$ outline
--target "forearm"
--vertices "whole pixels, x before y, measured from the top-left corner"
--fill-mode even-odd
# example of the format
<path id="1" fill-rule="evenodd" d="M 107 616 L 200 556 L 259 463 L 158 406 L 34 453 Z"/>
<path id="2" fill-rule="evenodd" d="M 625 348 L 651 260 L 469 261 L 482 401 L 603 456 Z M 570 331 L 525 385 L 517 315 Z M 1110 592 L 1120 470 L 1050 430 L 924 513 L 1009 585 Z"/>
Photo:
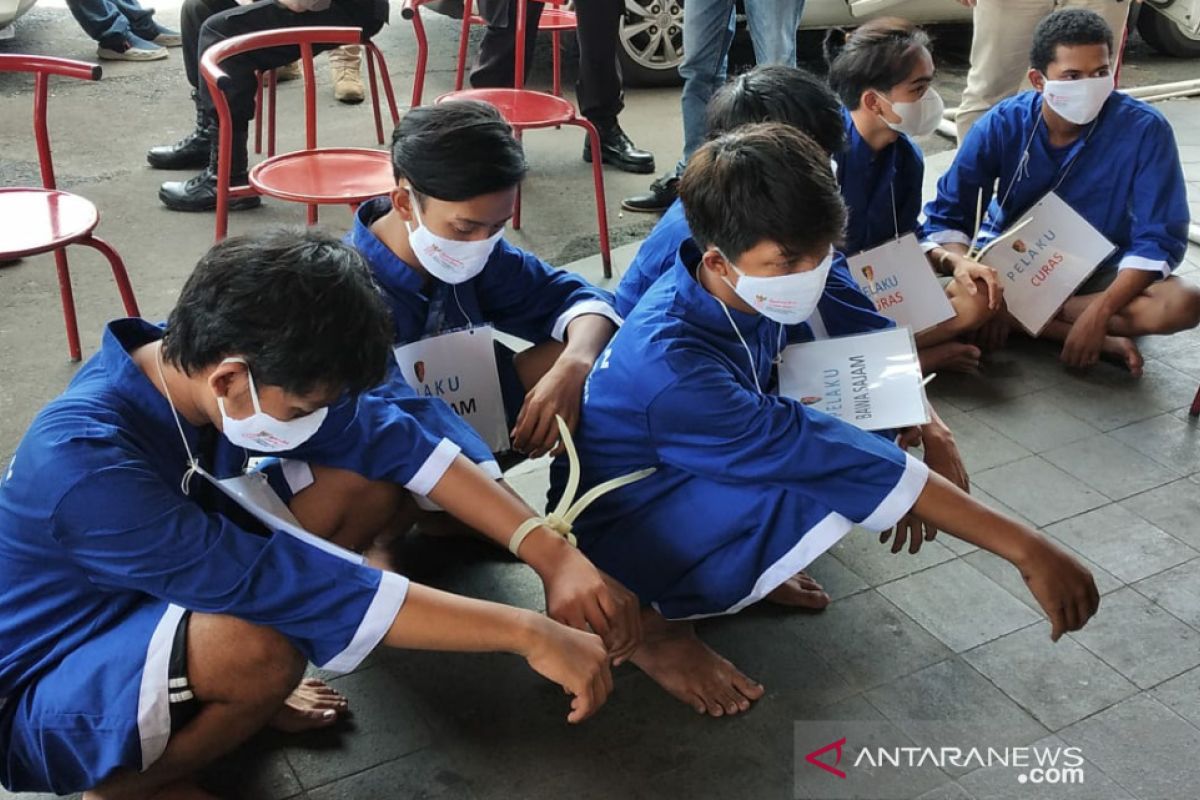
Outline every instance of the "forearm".
<path id="1" fill-rule="evenodd" d="M 927 251 L 926 255 L 930 263 L 938 274 L 949 275 L 953 273 L 953 265 L 950 257 L 954 255 L 965 256 L 968 251 L 967 245 L 955 242 L 939 245 Z"/>
<path id="2" fill-rule="evenodd" d="M 492 479 L 460 455 L 430 493 L 429 498 L 455 517 L 500 546 L 506 548 L 513 533 L 528 518 L 540 516 L 516 492 Z M 558 560 L 572 548 L 564 539 L 546 528 L 538 528 L 526 537 L 519 550 L 519 557 L 533 568 L 543 578 L 552 573 Z"/>
<path id="3" fill-rule="evenodd" d="M 405 600 L 383 640 L 384 645 L 396 648 L 459 652 L 508 652 L 520 654 L 528 653 L 543 618 L 531 611 L 456 595 L 414 583 L 410 585 Z"/>
<path id="4" fill-rule="evenodd" d="M 913 508 L 913 513 L 921 519 L 961 539 L 998 555 L 1016 565 L 1023 563 L 1043 543 L 1041 537 L 1037 532 L 986 506 L 956 487 L 939 474 L 931 471 L 925 487 Z"/>
<path id="5" fill-rule="evenodd" d="M 589 313 L 578 317 L 570 322 L 566 330 L 566 344 L 561 358 L 582 364 L 586 363 L 589 369 L 599 355 L 609 343 L 616 331 L 616 327 L 611 320 L 598 314 Z"/>
<path id="6" fill-rule="evenodd" d="M 1095 301 L 1096 311 L 1106 319 L 1116 315 L 1157 280 L 1158 273 L 1138 269 L 1128 268 L 1119 271 L 1112 284 L 1102 292 L 1099 298 Z"/>

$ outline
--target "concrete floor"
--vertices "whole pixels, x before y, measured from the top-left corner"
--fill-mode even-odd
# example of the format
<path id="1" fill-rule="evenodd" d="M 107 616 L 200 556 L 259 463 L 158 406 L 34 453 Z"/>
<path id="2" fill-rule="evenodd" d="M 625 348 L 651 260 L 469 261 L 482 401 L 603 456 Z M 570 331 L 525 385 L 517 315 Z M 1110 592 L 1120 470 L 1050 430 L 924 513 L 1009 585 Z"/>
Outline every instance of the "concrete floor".
<path id="1" fill-rule="evenodd" d="M 258 800 L 355 798 L 767 798 L 839 796 L 816 784 L 797 744 L 824 724 L 870 725 L 890 744 L 929 743 L 929 723 L 950 726 L 967 745 L 1079 747 L 1086 761 L 1084 785 L 1050 787 L 1022 784 L 1013 769 L 919 769 L 883 779 L 867 797 L 1184 800 L 1195 797 L 1200 771 L 1200 468 L 1200 433 L 1184 412 L 1200 379 L 1200 334 L 1145 341 L 1146 377 L 1136 382 L 1105 365 L 1082 377 L 1061 370 L 1052 347 L 1021 344 L 988 360 L 980 377 L 942 376 L 930 386 L 932 400 L 958 436 L 978 497 L 1033 523 L 1089 561 L 1105 600 L 1088 629 L 1054 644 L 1015 571 L 990 555 L 947 538 L 926 547 L 918 557 L 891 556 L 859 530 L 811 568 L 836 600 L 822 615 L 790 615 L 764 608 L 703 625 L 704 636 L 768 688 L 768 695 L 744 717 L 715 721 L 696 716 L 631 668 L 618 669 L 617 690 L 602 713 L 582 727 L 566 726 L 563 696 L 511 657 L 380 652 L 336 684 L 351 697 L 355 717 L 335 730 L 291 739 L 263 736 L 209 772 L 208 781 L 225 796 Z M 159 207 L 154 192 L 163 175 L 144 167 L 142 152 L 185 133 L 190 120 L 180 58 L 163 63 L 108 66 L 101 84 L 56 83 L 50 109 L 61 183 L 97 202 L 103 218 L 98 232 L 124 253 L 146 317 L 164 317 L 190 267 L 211 241 L 211 217 L 173 214 Z M 6 462 L 33 414 L 71 379 L 51 260 L 36 257 L 0 271 L 0 463 Z M 589 173 L 579 160 L 579 135 L 550 131 L 527 136 L 533 171 L 525 191 L 527 224 L 513 240 L 562 265 L 596 251 Z M 543 599 L 531 572 L 485 548 L 415 541 L 409 552 L 413 577 L 469 594 L 539 608 Z M 29 86 L 20 76 L 0 76 L 0 186 L 36 180 L 36 155 L 28 132 Z M 667 166 L 679 146 L 677 92 L 667 89 L 630 91 L 625 126 Z M 95 350 L 102 322 L 120 312 L 116 293 L 99 258 L 78 250 L 71 255 L 86 356 Z M 39 6 L 0 52 L 37 51 L 89 59 L 92 47 L 62 10 Z M 645 186 L 646 178 L 608 171 L 606 189 L 619 263 L 626 263 L 654 218 L 617 215 L 618 199 Z M 1200 219 L 1200 99 L 1159 105 L 1174 123 L 1192 188 L 1193 216 Z M 323 141 L 370 145 L 370 109 L 337 107 L 322 83 Z M 398 19 L 379 38 L 401 95 L 408 93 L 413 52 L 409 27 Z M 435 19 L 431 35 L 446 48 L 434 56 L 430 97 L 450 86 L 452 23 Z M 233 230 L 304 219 L 300 207 L 270 201 L 263 210 L 236 215 Z M 546 464 L 538 461 L 514 470 L 511 481 L 536 505 L 545 492 Z M 1182 66 L 1136 53 L 1125 75 L 1168 81 Z M 282 88 L 283 143 L 297 140 L 299 87 Z M 942 66 L 948 105 L 963 74 L 951 51 Z M 1180 274 L 1200 278 L 1200 250 L 1192 248 Z M 334 229 L 346 227 L 348 215 L 338 208 L 322 217 Z M 947 163 L 949 152 L 930 157 L 930 179 Z M 594 255 L 574 266 L 598 280 Z"/>

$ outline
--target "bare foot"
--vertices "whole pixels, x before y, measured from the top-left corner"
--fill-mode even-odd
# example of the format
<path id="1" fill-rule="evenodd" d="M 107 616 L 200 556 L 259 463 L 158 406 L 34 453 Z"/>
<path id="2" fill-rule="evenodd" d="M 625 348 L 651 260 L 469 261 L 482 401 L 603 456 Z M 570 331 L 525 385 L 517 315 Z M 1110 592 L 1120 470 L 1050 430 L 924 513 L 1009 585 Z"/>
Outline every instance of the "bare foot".
<path id="1" fill-rule="evenodd" d="M 767 601 L 783 606 L 813 610 L 821 610 L 829 605 L 831 599 L 818 583 L 804 572 L 798 572 L 766 596 Z"/>
<path id="2" fill-rule="evenodd" d="M 919 354 L 922 371 L 926 374 L 935 371 L 959 372 L 970 373 L 978 370 L 982 352 L 978 346 L 955 341 L 950 341 L 920 349 Z"/>
<path id="3" fill-rule="evenodd" d="M 1144 363 L 1144 359 L 1134 341 L 1130 338 L 1118 336 L 1106 336 L 1104 342 L 1102 350 L 1102 357 L 1106 360 L 1115 362 L 1126 367 L 1133 377 L 1142 378 Z"/>
<path id="4" fill-rule="evenodd" d="M 322 681 L 314 678 L 305 678 L 286 700 L 284 705 L 269 723 L 271 727 L 284 732 L 294 733 L 326 727 L 336 722 L 339 717 L 347 711 L 348 703 L 345 697 Z"/>
<path id="5" fill-rule="evenodd" d="M 737 714 L 748 710 L 752 702 L 762 697 L 765 691 L 762 686 L 743 674 L 727 660 L 717 654 L 699 639 L 690 623 L 669 623 L 655 612 L 648 610 L 643 613 L 644 640 L 630 660 L 670 694 L 702 714 L 718 717 Z"/>

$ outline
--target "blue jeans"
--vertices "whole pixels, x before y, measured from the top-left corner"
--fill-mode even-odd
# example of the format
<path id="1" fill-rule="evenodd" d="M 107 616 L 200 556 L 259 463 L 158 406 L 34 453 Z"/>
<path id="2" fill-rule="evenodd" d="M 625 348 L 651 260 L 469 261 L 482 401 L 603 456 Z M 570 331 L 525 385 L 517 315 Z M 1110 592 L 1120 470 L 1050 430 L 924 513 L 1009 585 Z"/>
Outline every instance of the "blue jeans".
<path id="1" fill-rule="evenodd" d="M 678 71 L 684 79 L 681 102 L 684 131 L 684 156 L 677 166 L 677 173 L 681 173 L 688 158 L 704 141 L 706 134 L 706 107 L 713 94 L 726 79 L 729 49 L 735 34 L 735 0 L 688 0 L 685 9 L 683 32 L 684 59 Z M 757 64 L 796 64 L 796 33 L 806 0 L 744 0 L 749 29 Z"/>
<path id="2" fill-rule="evenodd" d="M 67 4 L 71 12 L 85 33 L 98 42 L 103 44 L 114 39 L 122 39 L 131 32 L 135 35 L 148 40 L 153 40 L 159 33 L 158 25 L 153 21 L 153 9 L 144 9 L 137 0 L 67 0 Z"/>

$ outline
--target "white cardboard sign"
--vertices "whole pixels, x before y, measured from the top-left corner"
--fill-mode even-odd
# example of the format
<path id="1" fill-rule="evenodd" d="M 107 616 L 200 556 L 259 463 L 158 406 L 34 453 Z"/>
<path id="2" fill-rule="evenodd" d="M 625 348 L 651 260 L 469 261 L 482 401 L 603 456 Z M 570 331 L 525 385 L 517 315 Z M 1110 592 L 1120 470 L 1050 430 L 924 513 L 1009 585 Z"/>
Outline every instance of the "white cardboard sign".
<path id="1" fill-rule="evenodd" d="M 470 424 L 494 452 L 507 451 L 511 445 L 495 357 L 493 329 L 489 326 L 478 326 L 439 335 L 396 347 L 394 354 L 405 380 L 422 396 L 442 398 Z"/>
<path id="2" fill-rule="evenodd" d="M 922 375 L 912 334 L 908 328 L 896 328 L 858 335 L 819 340 L 790 346 L 784 350 L 779 372 L 781 394 L 867 430 L 886 430 L 924 424 L 929 421 Z"/>
<path id="3" fill-rule="evenodd" d="M 955 316 L 954 310 L 913 234 L 905 235 L 847 258 L 847 262 L 854 280 L 875 305 L 880 313 L 894 320 L 898 325 L 911 328 L 917 334 Z"/>

